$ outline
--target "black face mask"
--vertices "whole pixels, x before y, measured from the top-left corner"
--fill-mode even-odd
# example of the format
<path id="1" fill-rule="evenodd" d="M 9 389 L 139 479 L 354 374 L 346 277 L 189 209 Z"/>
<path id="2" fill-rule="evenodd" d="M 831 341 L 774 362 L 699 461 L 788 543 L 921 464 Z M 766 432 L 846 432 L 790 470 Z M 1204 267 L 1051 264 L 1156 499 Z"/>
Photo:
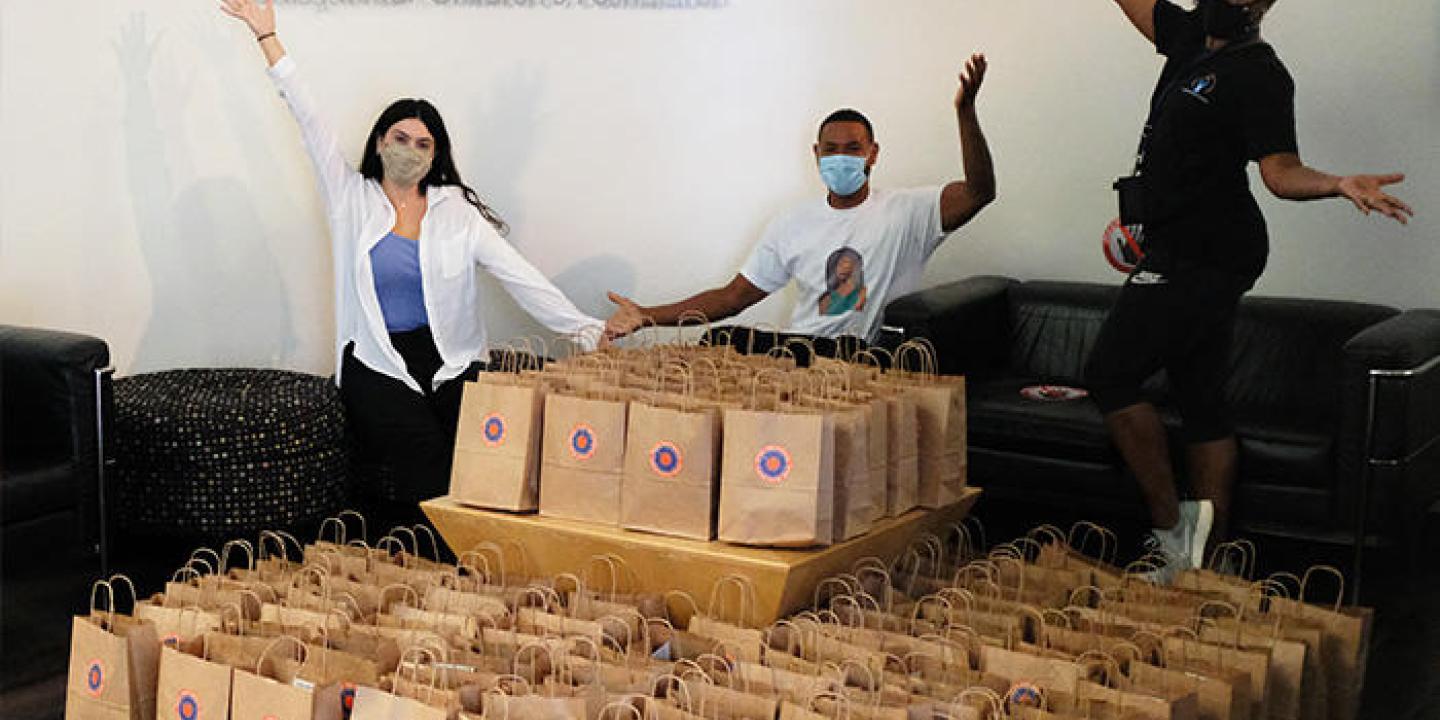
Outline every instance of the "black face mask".
<path id="1" fill-rule="evenodd" d="M 1228 41 L 1244 40 L 1258 33 L 1258 23 L 1252 19 L 1250 6 L 1235 6 L 1225 0 L 1200 0 L 1199 7 L 1201 11 L 1205 32 L 1209 36 Z"/>

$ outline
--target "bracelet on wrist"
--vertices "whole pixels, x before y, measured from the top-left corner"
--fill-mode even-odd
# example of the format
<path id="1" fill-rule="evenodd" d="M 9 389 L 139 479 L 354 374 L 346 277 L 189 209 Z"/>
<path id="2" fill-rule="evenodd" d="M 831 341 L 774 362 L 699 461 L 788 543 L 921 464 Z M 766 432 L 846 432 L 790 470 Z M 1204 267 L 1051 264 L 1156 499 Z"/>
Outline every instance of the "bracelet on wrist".
<path id="1" fill-rule="evenodd" d="M 271 32 L 264 33 L 256 37 L 257 42 L 262 42 L 269 38 L 274 38 L 277 34 L 273 31 L 269 31 Z"/>

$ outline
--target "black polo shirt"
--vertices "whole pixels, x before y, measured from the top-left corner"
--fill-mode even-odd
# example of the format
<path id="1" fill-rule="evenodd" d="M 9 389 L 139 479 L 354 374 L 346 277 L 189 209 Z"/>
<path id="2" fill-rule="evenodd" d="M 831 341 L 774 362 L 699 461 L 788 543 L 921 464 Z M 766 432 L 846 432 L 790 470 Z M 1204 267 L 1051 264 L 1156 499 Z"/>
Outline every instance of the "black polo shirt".
<path id="1" fill-rule="evenodd" d="M 1297 152 L 1294 116 L 1294 82 L 1271 46 L 1257 41 L 1212 53 L 1205 48 L 1205 35 L 1199 11 L 1186 12 L 1168 0 L 1158 0 L 1155 9 L 1156 47 L 1168 59 L 1151 102 L 1160 106 L 1141 171 L 1146 179 L 1146 265 L 1161 272 L 1197 267 L 1258 278 L 1265 266 L 1269 250 L 1266 223 L 1250 190 L 1247 163 L 1272 154 Z"/>

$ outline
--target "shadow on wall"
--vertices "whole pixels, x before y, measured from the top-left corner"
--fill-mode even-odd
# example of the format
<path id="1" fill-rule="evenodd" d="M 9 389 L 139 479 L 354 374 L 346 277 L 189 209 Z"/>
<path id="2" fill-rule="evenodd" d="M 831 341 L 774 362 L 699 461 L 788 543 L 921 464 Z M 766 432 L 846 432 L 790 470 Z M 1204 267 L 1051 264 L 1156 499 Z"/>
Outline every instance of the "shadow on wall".
<path id="1" fill-rule="evenodd" d="M 525 237 L 525 217 L 521 210 L 520 193 L 521 180 L 533 157 L 536 139 L 543 121 L 538 112 L 545 83 L 543 70 L 532 65 L 513 64 L 487 92 L 474 94 L 467 111 L 474 121 L 459 132 L 451 125 L 452 139 L 457 149 L 456 160 L 463 178 L 488 202 L 494 198 L 493 206 L 511 224 L 513 236 Z M 563 207 L 545 208 L 562 213 Z"/>
<path id="2" fill-rule="evenodd" d="M 632 261 L 617 255 L 607 254 L 584 258 L 551 278 L 552 282 L 586 314 L 601 320 L 607 319 L 614 310 L 604 295 L 606 290 L 613 289 L 622 294 L 629 294 L 635 286 L 635 273 Z M 492 349 L 502 347 L 519 339 L 539 336 L 548 339 L 556 336 L 532 318 L 509 296 L 497 281 L 482 272 L 479 294 Z M 552 343 L 550 350 L 564 355 L 570 351 L 562 345 Z"/>
<path id="3" fill-rule="evenodd" d="M 152 284 L 152 316 L 140 342 L 131 371 L 142 372 L 178 367 L 233 366 L 277 367 L 295 357 L 297 343 L 288 297 L 277 261 L 269 249 L 266 228 L 246 186 L 235 178 L 209 178 L 177 189 L 173 169 L 187 160 L 161 125 L 161 119 L 178 118 L 191 99 L 188 84 L 176 82 L 176 95 L 156 98 L 151 85 L 159 36 L 148 31 L 144 13 L 132 14 L 114 44 L 125 88 L 124 135 L 128 181 L 139 240 Z"/>

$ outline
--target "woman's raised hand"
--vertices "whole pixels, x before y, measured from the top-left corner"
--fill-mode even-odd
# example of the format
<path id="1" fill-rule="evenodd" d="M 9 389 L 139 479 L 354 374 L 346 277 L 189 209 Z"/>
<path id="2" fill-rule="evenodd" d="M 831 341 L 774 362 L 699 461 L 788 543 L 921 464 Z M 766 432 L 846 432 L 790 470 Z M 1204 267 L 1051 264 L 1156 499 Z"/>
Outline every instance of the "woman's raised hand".
<path id="1" fill-rule="evenodd" d="M 275 33 L 276 27 L 274 0 L 221 0 L 220 8 L 224 13 L 242 21 L 246 24 L 256 37 Z"/>

